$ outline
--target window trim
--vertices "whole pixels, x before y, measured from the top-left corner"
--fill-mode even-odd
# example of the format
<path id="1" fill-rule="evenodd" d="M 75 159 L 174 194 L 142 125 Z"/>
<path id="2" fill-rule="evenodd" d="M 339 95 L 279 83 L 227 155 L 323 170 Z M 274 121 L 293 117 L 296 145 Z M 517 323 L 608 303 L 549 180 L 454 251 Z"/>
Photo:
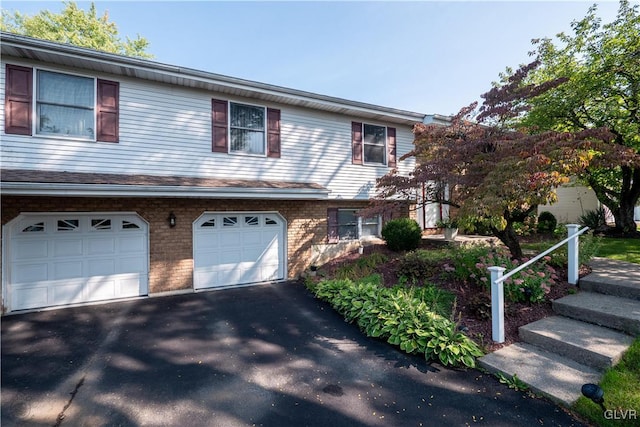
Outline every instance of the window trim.
<path id="1" fill-rule="evenodd" d="M 388 126 L 372 123 L 362 122 L 362 164 L 366 166 L 388 166 Z M 383 150 L 383 162 L 367 162 L 365 154 L 365 145 L 374 145 L 372 144 L 367 144 L 366 140 L 365 129 L 366 126 L 373 126 L 384 129 Z"/>
<path id="2" fill-rule="evenodd" d="M 268 108 L 264 105 L 251 104 L 229 100 L 227 104 L 227 112 L 228 116 L 227 123 L 228 147 L 227 154 L 254 157 L 268 157 L 268 151 L 267 143 L 268 137 Z M 232 150 L 232 142 L 231 129 L 247 129 L 249 128 L 232 127 L 231 122 L 231 105 L 234 104 L 248 107 L 261 108 L 263 111 L 263 125 L 262 132 L 263 136 L 262 145 L 262 153 L 249 153 L 242 151 L 236 151 Z"/>
<path id="3" fill-rule="evenodd" d="M 351 138 L 352 164 L 377 167 L 397 168 L 397 131 L 396 127 L 384 125 L 379 123 L 369 122 L 351 121 Z M 372 162 L 366 162 L 364 158 L 364 149 L 365 145 L 364 138 L 364 130 L 365 126 L 375 126 L 385 129 L 384 148 L 383 152 L 384 158 L 384 163 Z"/>
<path id="4" fill-rule="evenodd" d="M 91 142 L 102 142 L 97 139 L 98 135 L 97 123 L 98 119 L 97 114 L 98 107 L 97 103 L 98 89 L 98 77 L 80 73 L 72 73 L 44 67 L 33 67 L 33 71 L 32 115 L 33 119 L 31 124 L 33 137 L 42 138 L 58 139 Z M 38 132 L 40 120 L 38 112 L 38 90 L 39 86 L 38 81 L 38 75 L 40 71 L 90 79 L 93 81 L 93 104 L 92 108 L 93 124 L 93 138 L 88 138 L 74 135 L 54 134 L 56 133 L 46 134 Z"/>

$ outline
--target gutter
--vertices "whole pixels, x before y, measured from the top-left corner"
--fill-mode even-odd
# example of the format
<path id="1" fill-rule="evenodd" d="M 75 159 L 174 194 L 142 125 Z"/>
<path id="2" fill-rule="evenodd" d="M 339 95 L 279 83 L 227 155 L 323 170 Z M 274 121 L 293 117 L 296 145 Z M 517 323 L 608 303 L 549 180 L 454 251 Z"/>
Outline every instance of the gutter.
<path id="1" fill-rule="evenodd" d="M 327 189 L 299 188 L 291 189 L 230 187 L 219 188 L 213 187 L 169 186 L 128 185 L 114 184 L 79 184 L 57 183 L 17 182 L 3 182 L 1 187 L 2 195 L 70 197 L 123 197 L 202 198 L 225 199 L 274 199 L 297 200 L 326 200 L 331 191 Z"/>

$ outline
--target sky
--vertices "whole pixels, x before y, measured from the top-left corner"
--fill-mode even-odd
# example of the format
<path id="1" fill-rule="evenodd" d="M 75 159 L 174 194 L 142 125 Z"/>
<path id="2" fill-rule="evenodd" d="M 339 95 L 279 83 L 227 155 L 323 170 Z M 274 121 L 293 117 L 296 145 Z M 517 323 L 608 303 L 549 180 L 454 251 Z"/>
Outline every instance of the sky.
<path id="1" fill-rule="evenodd" d="M 158 62 L 361 102 L 426 114 L 454 114 L 487 92 L 507 67 L 515 68 L 532 60 L 528 53 L 533 49 L 532 38 L 554 37 L 559 32 L 571 32 L 571 22 L 583 18 L 592 4 L 598 3 L 598 14 L 604 23 L 614 21 L 618 6 L 617 1 L 408 1 L 404 2 L 332 1 L 289 1 L 277 2 L 255 1 L 94 1 L 99 16 L 108 11 L 110 21 L 116 23 L 121 38 L 141 36 L 151 42 L 148 50 Z M 44 9 L 57 13 L 64 9 L 61 1 L 3 1 L 2 9 L 33 15 Z M 81 8 L 88 9 L 91 2 L 76 1 Z"/>

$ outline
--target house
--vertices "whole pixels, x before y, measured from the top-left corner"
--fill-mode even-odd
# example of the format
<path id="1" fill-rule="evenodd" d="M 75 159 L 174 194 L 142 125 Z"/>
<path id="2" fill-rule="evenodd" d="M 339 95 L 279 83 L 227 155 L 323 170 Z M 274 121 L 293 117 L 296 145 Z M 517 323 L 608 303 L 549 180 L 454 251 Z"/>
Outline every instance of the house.
<path id="1" fill-rule="evenodd" d="M 537 211 L 538 215 L 544 211 L 552 213 L 560 224 L 580 224 L 580 217 L 584 215 L 589 211 L 596 211 L 601 205 L 596 196 L 595 192 L 591 188 L 574 183 L 554 189 L 558 200 L 553 204 L 549 205 L 539 205 Z"/>
<path id="2" fill-rule="evenodd" d="M 324 255 L 354 248 L 362 238 L 380 235 L 383 218 L 360 218 L 355 215 L 374 193 L 375 180 L 395 168 L 406 174 L 414 167 L 412 160 L 397 160 L 412 148 L 412 124 L 431 119 L 423 114 L 378 106 L 77 47 L 2 33 L 0 89 L 3 122 L 1 135 L 2 294 L 3 312 L 112 300 L 120 298 L 196 291 L 295 278 Z M 408 215 L 407 209 L 392 215 Z"/>

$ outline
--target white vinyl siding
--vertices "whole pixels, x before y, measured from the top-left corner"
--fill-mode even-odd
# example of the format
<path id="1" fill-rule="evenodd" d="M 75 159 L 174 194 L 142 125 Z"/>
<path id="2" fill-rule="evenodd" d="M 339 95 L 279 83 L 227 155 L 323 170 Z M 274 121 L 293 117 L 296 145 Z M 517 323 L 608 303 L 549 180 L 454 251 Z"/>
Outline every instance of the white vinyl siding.
<path id="1" fill-rule="evenodd" d="M 254 105 L 253 100 L 227 96 L 223 94 L 167 85 L 161 85 L 126 77 L 98 75 L 94 77 L 120 81 L 119 144 L 89 143 L 83 141 L 38 136 L 37 144 L 30 142 L 28 136 L 2 134 L 2 155 L 4 168 L 97 173 L 168 175 L 221 178 L 254 179 L 316 183 L 330 189 L 330 199 L 367 199 L 374 194 L 376 180 L 390 170 L 385 164 L 366 167 L 352 164 L 351 122 L 360 118 L 277 104 L 265 106 L 281 109 L 281 158 L 269 158 L 262 156 L 237 156 L 221 153 L 212 153 L 211 99 L 227 99 L 232 102 Z M 396 127 L 396 143 L 398 159 L 412 148 L 413 137 L 410 126 L 376 121 L 380 125 Z M 406 174 L 413 168 L 413 160 L 398 162 L 399 173 Z M 4 109 L 5 65 L 3 61 L 1 73 L 1 105 Z M 33 65 L 11 61 L 17 65 Z M 0 120 L 4 121 L 4 114 L 0 114 Z"/>

